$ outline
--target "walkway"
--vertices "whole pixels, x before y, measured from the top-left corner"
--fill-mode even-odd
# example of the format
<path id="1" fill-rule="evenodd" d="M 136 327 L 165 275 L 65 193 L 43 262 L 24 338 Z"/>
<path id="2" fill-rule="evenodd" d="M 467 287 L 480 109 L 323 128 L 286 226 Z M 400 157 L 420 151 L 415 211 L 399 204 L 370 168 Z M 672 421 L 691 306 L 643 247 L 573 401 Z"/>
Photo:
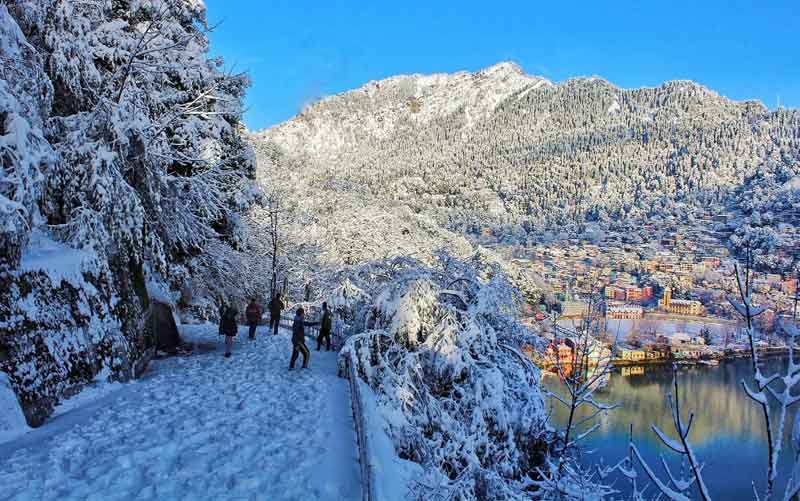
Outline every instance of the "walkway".
<path id="1" fill-rule="evenodd" d="M 213 326 L 186 327 L 183 336 L 210 348 L 209 352 L 155 361 L 144 379 L 128 384 L 106 385 L 111 389 L 102 397 L 70 404 L 45 425 L 13 441 L 0 444 L 0 499 L 175 499 L 360 500 L 359 472 L 347 381 L 336 376 L 336 354 L 312 351 L 311 369 L 287 371 L 291 348 L 288 334 L 269 336 L 266 327 L 259 330 L 256 342 L 247 341 L 245 328 L 240 329 L 234 356 L 225 360 Z"/>

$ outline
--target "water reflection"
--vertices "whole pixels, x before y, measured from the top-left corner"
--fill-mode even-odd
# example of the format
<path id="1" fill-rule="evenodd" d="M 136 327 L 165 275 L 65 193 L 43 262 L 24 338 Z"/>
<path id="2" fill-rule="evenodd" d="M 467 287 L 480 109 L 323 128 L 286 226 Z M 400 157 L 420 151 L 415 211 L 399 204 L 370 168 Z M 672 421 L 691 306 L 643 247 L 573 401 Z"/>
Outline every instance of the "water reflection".
<path id="1" fill-rule="evenodd" d="M 580 371 L 582 365 L 569 363 L 559 364 L 542 369 L 544 378 L 554 378 L 561 383 L 562 389 L 565 381 L 569 381 L 574 385 L 583 382 L 596 391 L 596 389 L 607 385 L 611 377 L 611 373 L 605 369 L 610 366 L 606 363 L 600 366 L 595 365 L 587 366 L 583 366 L 583 372 Z M 558 389 L 560 386 L 553 382 L 549 383 L 551 388 Z"/>
<path id="2" fill-rule="evenodd" d="M 717 499 L 752 499 L 751 478 L 760 486 L 766 473 L 766 444 L 762 414 L 741 388 L 742 378 L 751 383 L 750 361 L 745 359 L 723 363 L 717 367 L 679 367 L 680 405 L 684 413 L 694 409 L 696 415 L 690 436 L 698 454 L 706 461 L 705 479 Z M 627 453 L 628 426 L 633 425 L 634 439 L 653 466 L 657 466 L 658 455 L 663 454 L 677 463 L 677 456 L 667 451 L 649 428 L 653 423 L 674 435 L 666 396 L 671 390 L 672 372 L 669 366 L 665 366 L 627 367 L 611 375 L 609 382 L 595 392 L 596 399 L 609 403 L 617 402 L 623 405 L 601 419 L 600 428 L 590 437 L 585 445 L 596 451 L 583 458 L 587 463 L 594 463 L 602 456 L 606 462 L 615 462 Z M 789 428 L 786 432 L 781 466 L 783 479 L 790 465 L 791 447 L 788 442 Z M 552 403 L 553 422 L 564 423 L 567 418 L 567 411 L 563 406 Z M 764 363 L 765 373 L 775 373 L 786 361 L 782 359 L 771 359 Z M 563 387 L 557 378 L 545 377 L 544 382 L 551 390 L 563 392 Z M 589 408 L 580 410 L 580 416 L 586 416 L 590 412 Z M 792 423 L 794 419 L 794 408 L 786 422 Z"/>
<path id="3" fill-rule="evenodd" d="M 629 367 L 622 367 L 620 371 L 621 376 L 625 377 L 643 375 L 645 371 L 645 366 L 631 366 Z"/>

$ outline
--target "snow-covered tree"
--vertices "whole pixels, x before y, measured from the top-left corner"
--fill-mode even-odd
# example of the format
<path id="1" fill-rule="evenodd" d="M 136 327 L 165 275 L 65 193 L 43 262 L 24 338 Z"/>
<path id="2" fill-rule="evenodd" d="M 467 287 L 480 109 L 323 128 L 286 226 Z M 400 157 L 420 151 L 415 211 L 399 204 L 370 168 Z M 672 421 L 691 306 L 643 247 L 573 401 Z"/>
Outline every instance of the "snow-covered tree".
<path id="1" fill-rule="evenodd" d="M 207 315 L 216 310 L 208 305 L 240 290 L 241 251 L 247 232 L 240 215 L 261 197 L 255 183 L 255 157 L 244 137 L 240 120 L 247 77 L 224 72 L 222 60 L 208 58 L 208 29 L 202 0 L 9 0 L 0 7 L 0 161 L 0 236 L 3 295 L 0 306 L 0 370 L 7 373 L 32 421 L 40 422 L 67 387 L 90 380 L 104 366 L 123 379 L 139 372 L 151 355 L 153 340 L 143 320 L 154 289 L 196 289 L 192 295 Z"/>
<path id="2" fill-rule="evenodd" d="M 521 499 L 529 497 L 535 487 L 533 478 L 547 453 L 551 437 L 538 388 L 538 370 L 517 350 L 525 330 L 514 320 L 520 296 L 497 266 L 476 256 L 474 260 L 446 259 L 431 267 L 408 261 L 382 280 L 368 309 L 363 332 L 349 338 L 340 356 L 356 364 L 357 372 L 375 394 L 398 457 L 420 464 L 424 473 L 413 484 L 416 495 L 429 499 Z"/>
<path id="3" fill-rule="evenodd" d="M 44 186 L 44 173 L 55 159 L 52 148 L 44 137 L 45 121 L 49 113 L 53 95 L 52 86 L 44 71 L 41 56 L 28 42 L 5 5 L 0 5 L 0 62 L 0 157 L 0 270 L 16 267 L 27 244 L 33 228 L 41 222 L 39 207 Z"/>

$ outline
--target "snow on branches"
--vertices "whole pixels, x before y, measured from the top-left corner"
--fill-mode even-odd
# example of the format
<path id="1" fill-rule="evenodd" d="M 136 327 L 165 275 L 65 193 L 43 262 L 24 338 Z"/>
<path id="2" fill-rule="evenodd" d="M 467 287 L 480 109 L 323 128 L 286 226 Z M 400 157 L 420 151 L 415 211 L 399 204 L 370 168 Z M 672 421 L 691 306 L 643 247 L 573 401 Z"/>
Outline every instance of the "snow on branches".
<path id="1" fill-rule="evenodd" d="M 201 1 L 171 0 L 123 2 L 51 0 L 34 5 L 21 0 L 11 3 L 12 11 L 19 15 L 20 24 L 32 33 L 54 88 L 53 114 L 45 133 L 58 154 L 58 164 L 47 172 L 42 212 L 61 238 L 110 258 L 132 261 L 138 268 L 147 265 L 168 278 L 174 264 L 189 261 L 204 251 L 211 241 L 222 238 L 232 251 L 240 245 L 239 214 L 259 197 L 251 181 L 255 174 L 255 157 L 242 137 L 241 100 L 249 83 L 245 75 L 230 75 L 220 70 L 221 60 L 209 59 L 205 10 Z"/>
<path id="2" fill-rule="evenodd" d="M 0 318 L 14 318 L 14 322 L 0 322 L 0 351 L 10 353 L 7 370 L 22 400 L 28 403 L 42 393 L 56 400 L 67 377 L 75 384 L 93 376 L 101 343 L 128 374 L 152 346 L 141 324 L 149 301 L 147 284 L 158 280 L 167 290 L 194 287 L 196 301 L 206 305 L 241 287 L 242 246 L 247 234 L 240 215 L 261 198 L 255 183 L 255 154 L 243 138 L 242 100 L 249 78 L 224 72 L 222 61 L 208 56 L 208 31 L 203 2 L 196 0 L 10 0 L 0 6 L 0 236 L 2 268 L 11 267 L 2 286 L 36 296 L 35 308 L 24 304 L 26 294 L 14 293 L 0 303 Z M 42 269 L 17 269 L 27 256 L 41 255 L 30 235 L 43 232 L 37 243 L 55 239 L 91 257 L 92 267 L 70 270 L 86 278 L 77 286 L 47 280 L 48 263 L 40 263 Z M 73 370 L 52 354 L 61 346 L 43 346 L 32 336 L 18 334 L 20 323 L 50 332 L 69 324 L 81 340 L 69 355 L 81 370 Z M 60 380 L 47 384 L 49 391 L 40 391 L 17 368 L 25 360 Z M 40 310 L 57 312 L 38 323 Z"/>
<path id="3" fill-rule="evenodd" d="M 0 90 L 0 269 L 17 266 L 23 250 L 27 244 L 34 225 L 39 223 L 39 204 L 43 189 L 44 172 L 54 159 L 53 150 L 44 138 L 43 124 L 52 98 L 52 87 L 44 72 L 40 56 L 28 42 L 4 5 L 0 5 Z"/>
<path id="4" fill-rule="evenodd" d="M 366 330 L 350 338 L 340 356 L 356 358 L 358 373 L 376 394 L 381 412 L 399 457 L 422 464 L 425 473 L 414 488 L 418 495 L 434 499 L 524 499 L 533 485 L 531 476 L 546 454 L 548 429 L 538 384 L 538 371 L 514 348 L 524 330 L 514 319 L 516 292 L 497 267 L 477 259 L 469 262 L 448 258 L 446 274 L 442 265 L 430 267 L 410 262 L 383 280 L 366 315 Z"/>

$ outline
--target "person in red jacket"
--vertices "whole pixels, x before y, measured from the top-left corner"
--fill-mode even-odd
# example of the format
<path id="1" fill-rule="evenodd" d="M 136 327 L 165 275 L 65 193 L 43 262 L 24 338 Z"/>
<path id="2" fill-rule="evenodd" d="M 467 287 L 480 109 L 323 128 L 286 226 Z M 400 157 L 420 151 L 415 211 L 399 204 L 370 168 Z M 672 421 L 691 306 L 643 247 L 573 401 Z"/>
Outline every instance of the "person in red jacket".
<path id="1" fill-rule="evenodd" d="M 261 307 L 257 303 L 255 298 L 251 298 L 251 301 L 247 307 L 245 312 L 247 321 L 249 326 L 249 337 L 251 340 L 255 339 L 256 330 L 257 326 L 260 322 L 262 315 Z"/>

